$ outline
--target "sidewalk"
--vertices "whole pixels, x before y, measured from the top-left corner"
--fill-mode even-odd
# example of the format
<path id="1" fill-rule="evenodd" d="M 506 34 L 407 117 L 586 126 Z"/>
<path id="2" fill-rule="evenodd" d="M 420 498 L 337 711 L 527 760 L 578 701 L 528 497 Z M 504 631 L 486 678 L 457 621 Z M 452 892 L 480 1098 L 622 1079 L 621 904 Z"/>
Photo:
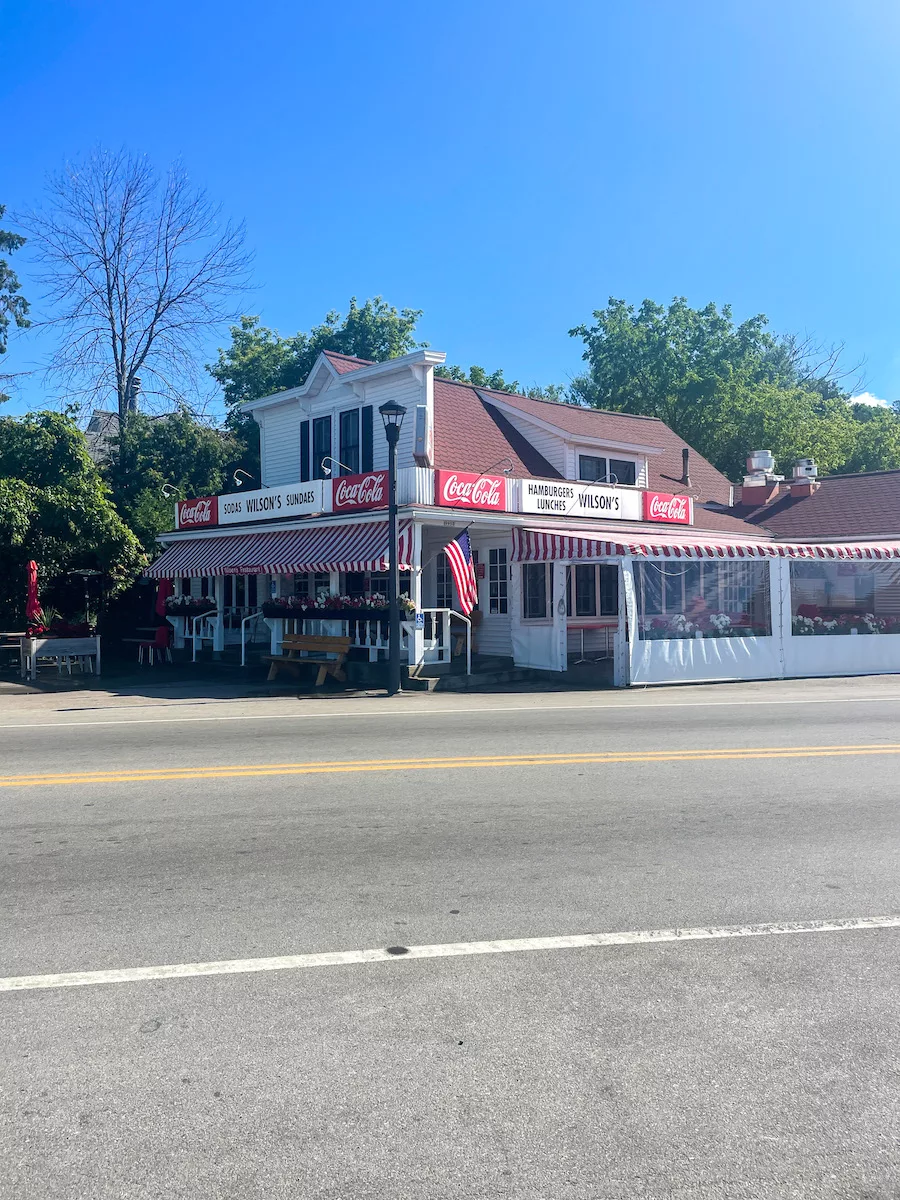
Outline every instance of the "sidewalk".
<path id="1" fill-rule="evenodd" d="M 198 679 L 195 673 L 180 679 L 148 671 L 138 677 L 131 671 L 118 677 L 104 675 L 83 686 L 59 688 L 42 684 L 0 683 L 0 727 L 46 720 L 70 723 L 90 720 L 96 713 L 121 714 L 123 719 L 162 717 L 173 710 L 212 715 L 237 715 L 354 713 L 359 715 L 411 711 L 491 713 L 503 709 L 540 707 L 552 700 L 552 707 L 611 709 L 698 708 L 697 720 L 702 721 L 702 709 L 720 704 L 785 705 L 810 703 L 847 704 L 847 740 L 852 741 L 853 706 L 863 701 L 900 702 L 900 675 L 674 686 L 624 690 L 576 690 L 528 685 L 502 691 L 455 693 L 404 692 L 390 699 L 380 690 L 299 692 L 296 687 L 273 686 L 247 679 Z"/>

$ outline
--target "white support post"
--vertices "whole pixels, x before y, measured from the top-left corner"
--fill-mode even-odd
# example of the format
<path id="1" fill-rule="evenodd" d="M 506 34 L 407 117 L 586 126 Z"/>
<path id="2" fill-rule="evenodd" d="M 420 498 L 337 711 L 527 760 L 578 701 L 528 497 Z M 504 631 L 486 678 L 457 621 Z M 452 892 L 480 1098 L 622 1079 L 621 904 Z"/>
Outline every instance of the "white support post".
<path id="1" fill-rule="evenodd" d="M 620 573 L 619 604 L 619 644 L 614 665 L 614 685 L 618 687 L 630 687 L 633 674 L 633 663 L 634 649 L 638 639 L 636 595 L 633 559 L 622 559 Z"/>
<path id="2" fill-rule="evenodd" d="M 422 527 L 417 521 L 413 526 L 413 542 L 410 598 L 414 602 L 416 614 L 421 613 L 423 609 Z M 424 644 L 424 625 L 418 627 L 413 620 L 413 630 L 408 639 L 408 659 L 410 667 L 424 662 L 425 649 Z"/>
<path id="3" fill-rule="evenodd" d="M 788 676 L 787 655 L 792 635 L 792 604 L 790 574 L 790 559 L 779 557 L 770 559 L 770 599 L 772 630 L 772 635 L 778 639 L 778 653 L 782 679 Z"/>
<path id="4" fill-rule="evenodd" d="M 217 614 L 215 619 L 213 645 L 213 651 L 221 653 L 224 649 L 224 618 L 225 596 L 225 576 L 216 576 L 214 583 Z"/>

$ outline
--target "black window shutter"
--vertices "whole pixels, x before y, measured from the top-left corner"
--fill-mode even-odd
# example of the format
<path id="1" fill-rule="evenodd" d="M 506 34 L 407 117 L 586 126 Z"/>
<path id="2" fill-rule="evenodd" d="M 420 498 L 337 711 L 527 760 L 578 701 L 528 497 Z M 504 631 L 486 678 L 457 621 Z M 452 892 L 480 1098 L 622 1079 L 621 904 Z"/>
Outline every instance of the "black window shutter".
<path id="1" fill-rule="evenodd" d="M 310 421 L 302 421 L 300 428 L 300 482 L 310 481 L 310 447 L 309 443 L 310 427 Z"/>
<path id="2" fill-rule="evenodd" d="M 364 406 L 361 411 L 361 471 L 365 473 L 373 470 L 373 406 Z"/>

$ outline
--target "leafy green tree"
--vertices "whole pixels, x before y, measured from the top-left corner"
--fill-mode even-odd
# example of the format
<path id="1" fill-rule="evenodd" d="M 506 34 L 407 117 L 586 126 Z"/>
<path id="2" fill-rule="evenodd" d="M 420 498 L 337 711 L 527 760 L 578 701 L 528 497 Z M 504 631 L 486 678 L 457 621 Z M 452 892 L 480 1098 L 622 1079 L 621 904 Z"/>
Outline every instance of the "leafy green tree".
<path id="1" fill-rule="evenodd" d="M 458 365 L 438 366 L 434 371 L 437 377 L 471 385 L 475 387 L 504 392 L 515 393 L 519 391 L 519 381 L 505 381 L 503 369 L 499 369 L 489 374 L 483 367 L 474 365 L 469 368 L 468 372 Z"/>
<path id="2" fill-rule="evenodd" d="M 481 366 L 472 365 L 467 372 L 458 365 L 436 367 L 435 373 L 437 377 L 468 384 L 478 388 L 515 394 L 523 394 L 533 398 L 549 400 L 555 402 L 563 402 L 566 397 L 566 389 L 560 385 L 551 384 L 544 386 L 534 385 L 521 390 L 519 380 L 507 381 L 501 368 L 489 374 Z"/>
<path id="3" fill-rule="evenodd" d="M 900 468 L 900 415 L 895 408 L 881 407 L 855 403 L 852 407 L 855 429 L 855 440 L 853 448 L 842 468 L 843 472 L 864 472 Z"/>
<path id="4" fill-rule="evenodd" d="M 831 373 L 835 361 L 830 360 L 823 371 L 810 368 L 808 347 L 791 338 L 777 338 L 768 331 L 766 318 L 760 314 L 736 325 L 729 306 L 692 309 L 684 298 L 675 298 L 667 308 L 646 299 L 638 309 L 612 297 L 606 309 L 595 311 L 593 326 L 578 325 L 570 334 L 582 338 L 588 371 L 572 383 L 572 401 L 590 406 L 659 417 L 731 478 L 740 477 L 748 450 L 770 447 L 783 467 L 799 456 L 814 456 L 825 473 L 843 470 L 854 451 L 858 431 L 847 398 Z"/>
<path id="5" fill-rule="evenodd" d="M 231 345 L 219 349 L 217 361 L 206 367 L 222 388 L 227 411 L 226 425 L 242 446 L 242 452 L 231 465 L 246 471 L 259 481 L 259 429 L 252 417 L 240 410 L 244 402 L 298 386 L 305 380 L 320 353 L 326 350 L 375 361 L 401 356 L 425 344 L 416 342 L 414 333 L 422 311 L 408 308 L 398 310 L 377 296 L 360 305 L 352 296 L 346 317 L 335 311 L 328 313 L 322 323 L 305 332 L 286 337 L 261 324 L 259 316 L 242 316 L 239 325 L 231 327 Z"/>
<path id="6" fill-rule="evenodd" d="M 157 534 L 173 527 L 173 507 L 176 499 L 220 493 L 225 489 L 230 464 L 240 457 L 240 448 L 233 433 L 197 422 L 186 409 L 156 418 L 141 413 L 131 413 L 117 438 L 113 439 L 111 456 L 105 472 L 114 502 L 120 514 L 147 550 L 153 552 Z"/>
<path id="7" fill-rule="evenodd" d="M 0 355 L 5 354 L 7 349 L 9 328 L 12 323 L 18 328 L 26 328 L 30 323 L 27 317 L 29 306 L 24 297 L 20 295 L 20 283 L 16 274 L 5 257 L 0 256 Z M 13 253 L 25 244 L 25 238 L 8 230 L 0 228 L 0 255 Z M 0 219 L 6 211 L 4 205 L 0 205 Z M 0 402 L 9 398 L 0 392 Z"/>
<path id="8" fill-rule="evenodd" d="M 103 571 L 106 594 L 112 595 L 126 587 L 137 576 L 146 560 L 138 542 L 110 502 L 108 491 L 88 453 L 84 436 L 70 417 L 45 411 L 20 418 L 0 418 L 0 610 L 6 620 L 22 620 L 25 596 L 25 564 L 32 558 L 38 562 L 43 589 L 76 570 L 87 569 Z"/>
<path id="9" fill-rule="evenodd" d="M 346 317 L 335 311 L 329 312 L 321 324 L 287 338 L 262 325 L 258 316 L 245 316 L 231 329 L 232 345 L 218 351 L 218 360 L 207 368 L 222 388 L 227 409 L 232 413 L 246 401 L 300 385 L 304 381 L 320 353 L 325 350 L 376 361 L 382 361 L 408 353 L 419 346 L 414 337 L 416 324 L 422 314 L 421 310 L 393 308 L 377 295 L 360 306 L 353 296 Z"/>

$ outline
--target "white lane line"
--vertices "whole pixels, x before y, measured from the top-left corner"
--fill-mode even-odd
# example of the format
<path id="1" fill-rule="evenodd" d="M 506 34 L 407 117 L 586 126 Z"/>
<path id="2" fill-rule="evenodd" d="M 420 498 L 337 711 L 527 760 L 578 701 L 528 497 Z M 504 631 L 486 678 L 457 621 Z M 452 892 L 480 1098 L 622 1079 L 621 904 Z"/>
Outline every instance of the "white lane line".
<path id="1" fill-rule="evenodd" d="M 206 976 L 256 973 L 270 971 L 308 969 L 387 962 L 494 954 L 623 946 L 778 935 L 857 931 L 900 927 L 900 915 L 797 922 L 773 922 L 735 926 L 678 928 L 411 946 L 396 954 L 385 948 L 305 954 L 275 957 L 204 962 L 0 978 L 0 992 L 125 983 Z"/>
<path id="2" fill-rule="evenodd" d="M 530 706 L 512 706 L 428 709 L 420 708 L 385 708 L 375 712 L 340 711 L 315 713 L 257 713 L 237 715 L 215 715 L 191 717 L 151 718 L 104 720 L 87 720 L 10 724 L 0 726 L 0 734 L 47 728 L 116 726 L 227 721 L 260 721 L 293 720 L 386 718 L 418 716 L 457 715 L 469 717 L 481 715 L 492 716 L 498 713 L 512 713 L 541 715 L 548 711 L 569 711 L 592 710 L 613 715 L 620 711 L 671 708 L 681 709 L 703 707 L 792 706 L 860 703 L 865 704 L 879 704 L 900 703 L 900 696 L 871 697 L 693 701 L 685 702 L 649 702 L 645 704 L 542 704 Z"/>

